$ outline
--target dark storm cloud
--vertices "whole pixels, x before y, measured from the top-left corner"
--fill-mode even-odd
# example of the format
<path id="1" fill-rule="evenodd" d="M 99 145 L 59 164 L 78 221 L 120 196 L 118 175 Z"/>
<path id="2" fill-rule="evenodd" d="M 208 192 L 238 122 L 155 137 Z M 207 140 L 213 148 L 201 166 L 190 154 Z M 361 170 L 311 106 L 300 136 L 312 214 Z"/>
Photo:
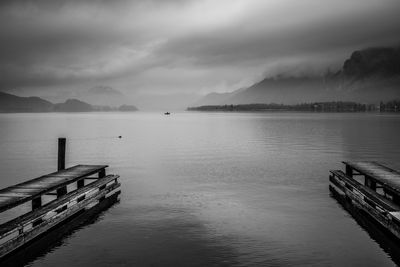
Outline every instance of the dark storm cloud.
<path id="1" fill-rule="evenodd" d="M 299 65 L 316 64 L 323 67 L 327 67 L 344 59 L 351 51 L 368 46 L 393 44 L 400 41 L 399 1 L 393 0 L 318 1 L 314 0 L 297 1 L 291 0 L 190 0 L 87 1 L 46 0 L 42 1 L 0 1 L 0 89 L 39 87 L 47 88 L 108 82 L 129 90 L 190 90 L 194 91 L 231 90 L 251 82 L 277 65 Z"/>
<path id="2" fill-rule="evenodd" d="M 0 17 L 0 86 L 3 88 L 15 86 L 43 85 L 63 83 L 73 83 L 89 78 L 101 78 L 114 77 L 126 72 L 127 67 L 135 69 L 135 59 L 143 57 L 154 41 L 154 37 L 151 32 L 140 28 L 140 18 L 135 16 L 139 12 L 162 1 L 150 0 L 146 1 L 137 1 L 136 5 L 125 11 L 125 6 L 135 2 L 123 1 L 7 1 L 1 2 Z M 153 64 L 149 57 L 147 61 L 140 62 L 140 67 L 145 67 Z M 178 3 L 182 1 L 163 1 L 159 6 L 165 6 L 169 3 Z M 128 62 L 130 56 L 133 60 Z"/>
<path id="3" fill-rule="evenodd" d="M 244 61 L 265 60 L 307 54 L 328 52 L 334 50 L 344 50 L 360 49 L 367 46 L 380 45 L 391 45 L 399 43 L 400 29 L 400 5 L 394 6 L 387 5 L 375 10 L 368 10 L 364 13 L 341 18 L 340 20 L 334 19 L 324 19 L 296 24 L 296 19 L 290 18 L 295 23 L 289 28 L 270 28 L 266 25 L 254 25 L 253 20 L 263 23 L 259 18 L 250 18 L 235 25 L 214 31 L 190 34 L 171 41 L 160 48 L 159 54 L 169 54 L 175 57 L 185 57 L 190 58 L 196 63 L 208 65 L 223 65 L 236 64 Z"/>

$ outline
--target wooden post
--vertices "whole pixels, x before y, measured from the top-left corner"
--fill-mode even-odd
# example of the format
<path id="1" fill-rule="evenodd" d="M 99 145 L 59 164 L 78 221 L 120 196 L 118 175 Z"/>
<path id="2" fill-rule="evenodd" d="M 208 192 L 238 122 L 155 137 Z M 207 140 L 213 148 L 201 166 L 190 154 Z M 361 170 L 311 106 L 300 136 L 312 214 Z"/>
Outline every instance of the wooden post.
<path id="1" fill-rule="evenodd" d="M 58 141 L 58 171 L 64 170 L 65 168 L 65 160 L 66 142 L 66 138 L 59 138 Z M 58 198 L 66 194 L 67 194 L 67 187 L 65 186 L 58 189 L 57 190 L 57 198 Z"/>
<path id="2" fill-rule="evenodd" d="M 394 196 L 393 197 L 393 202 L 396 204 L 400 205 L 400 196 L 395 193 L 390 195 Z"/>
<path id="3" fill-rule="evenodd" d="M 65 160 L 66 142 L 66 138 L 59 138 L 58 141 L 58 171 L 66 169 L 65 168 Z"/>
<path id="4" fill-rule="evenodd" d="M 353 176 L 353 170 L 347 163 L 346 166 L 346 170 L 345 168 L 346 174 L 346 175 L 352 178 Z"/>
<path id="5" fill-rule="evenodd" d="M 376 183 L 373 179 L 368 176 L 365 176 L 365 184 L 364 182 L 365 186 L 366 186 L 370 188 L 375 191 L 376 191 Z"/>
<path id="6" fill-rule="evenodd" d="M 61 197 L 62 196 L 67 194 L 67 186 L 64 186 L 56 190 L 57 194 L 57 198 Z"/>
<path id="7" fill-rule="evenodd" d="M 32 200 L 32 210 L 35 210 L 41 207 L 42 205 L 41 196 L 38 197 L 33 199 Z"/>
<path id="8" fill-rule="evenodd" d="M 100 170 L 100 172 L 98 173 L 98 177 L 101 178 L 105 177 L 106 175 L 106 173 L 105 169 L 104 169 Z"/>
<path id="9" fill-rule="evenodd" d="M 85 179 L 80 179 L 82 180 L 78 180 L 77 183 L 77 188 L 81 188 L 84 187 L 85 183 Z"/>

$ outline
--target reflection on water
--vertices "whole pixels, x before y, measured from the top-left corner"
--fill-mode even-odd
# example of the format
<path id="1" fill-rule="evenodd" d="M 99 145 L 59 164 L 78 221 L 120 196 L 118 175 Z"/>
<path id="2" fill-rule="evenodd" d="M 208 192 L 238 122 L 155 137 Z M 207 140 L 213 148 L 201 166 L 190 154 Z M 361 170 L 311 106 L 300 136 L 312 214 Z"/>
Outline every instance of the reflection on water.
<path id="1" fill-rule="evenodd" d="M 56 168 L 56 143 L 59 136 L 67 137 L 67 162 L 71 165 L 81 163 L 110 165 L 109 173 L 121 174 L 122 192 L 120 204 L 105 212 L 101 220 L 82 229 L 41 257 L 31 262 L 29 266 L 104 266 L 117 265 L 126 266 L 173 265 L 196 266 L 212 265 L 247 266 L 251 265 L 276 266 L 394 266 L 390 255 L 357 224 L 355 220 L 328 196 L 328 170 L 341 168 L 341 160 L 378 160 L 400 170 L 400 141 L 398 134 L 400 127 L 400 117 L 391 115 L 355 114 L 279 113 L 198 113 L 184 112 L 166 116 L 162 114 L 138 112 L 134 113 L 50 114 L 0 114 L 0 165 L 2 169 L 1 188 L 52 171 Z"/>

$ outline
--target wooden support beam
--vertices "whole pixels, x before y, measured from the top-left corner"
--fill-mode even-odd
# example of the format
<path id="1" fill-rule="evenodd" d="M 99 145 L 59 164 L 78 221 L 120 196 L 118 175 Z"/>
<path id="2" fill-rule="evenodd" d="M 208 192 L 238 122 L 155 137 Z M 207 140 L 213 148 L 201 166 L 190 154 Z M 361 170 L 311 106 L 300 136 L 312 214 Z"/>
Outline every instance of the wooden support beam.
<path id="1" fill-rule="evenodd" d="M 345 172 L 347 176 L 352 177 L 353 177 L 353 168 L 347 164 L 346 165 Z"/>
<path id="2" fill-rule="evenodd" d="M 375 191 L 376 191 L 377 186 L 375 181 L 369 177 L 367 176 L 365 176 L 365 186 L 369 187 L 370 188 Z"/>
<path id="3" fill-rule="evenodd" d="M 58 171 L 66 169 L 65 168 L 65 160 L 66 142 L 66 138 L 59 138 L 58 141 Z"/>
<path id="4" fill-rule="evenodd" d="M 57 190 L 57 198 L 61 197 L 62 196 L 67 194 L 67 188 L 68 187 L 64 186 L 58 189 Z"/>
<path id="5" fill-rule="evenodd" d="M 86 180 L 97 180 L 100 178 L 98 177 L 85 177 Z"/>
<path id="6" fill-rule="evenodd" d="M 80 179 L 82 180 L 78 180 L 77 183 L 77 188 L 81 188 L 84 187 L 85 183 L 85 179 Z"/>
<path id="7" fill-rule="evenodd" d="M 400 205 L 400 196 L 396 195 L 393 195 L 393 202 L 398 205 Z"/>
<path id="8" fill-rule="evenodd" d="M 40 195 L 39 197 L 32 199 L 32 210 L 35 210 L 41 207 L 42 206 L 42 202 L 41 197 Z"/>
<path id="9" fill-rule="evenodd" d="M 101 170 L 100 169 L 98 176 L 100 178 L 102 178 L 106 176 L 106 172 L 105 168 Z"/>

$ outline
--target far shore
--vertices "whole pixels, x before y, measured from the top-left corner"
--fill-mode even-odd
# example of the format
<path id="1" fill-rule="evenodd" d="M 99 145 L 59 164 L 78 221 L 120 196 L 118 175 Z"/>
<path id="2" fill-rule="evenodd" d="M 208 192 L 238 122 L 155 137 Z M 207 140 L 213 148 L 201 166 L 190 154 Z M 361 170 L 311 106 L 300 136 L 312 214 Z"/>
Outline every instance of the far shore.
<path id="1" fill-rule="evenodd" d="M 322 102 L 304 103 L 292 105 L 271 103 L 267 104 L 258 103 L 254 104 L 222 105 L 206 105 L 194 107 L 188 107 L 187 111 L 205 111 L 228 112 L 277 112 L 275 111 L 284 112 L 400 112 L 400 101 L 395 100 L 383 103 L 382 101 L 379 105 L 371 104 L 365 104 L 354 102 L 344 102 L 340 101 L 330 102 Z"/>

